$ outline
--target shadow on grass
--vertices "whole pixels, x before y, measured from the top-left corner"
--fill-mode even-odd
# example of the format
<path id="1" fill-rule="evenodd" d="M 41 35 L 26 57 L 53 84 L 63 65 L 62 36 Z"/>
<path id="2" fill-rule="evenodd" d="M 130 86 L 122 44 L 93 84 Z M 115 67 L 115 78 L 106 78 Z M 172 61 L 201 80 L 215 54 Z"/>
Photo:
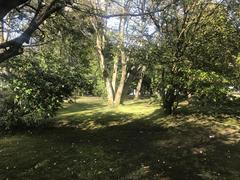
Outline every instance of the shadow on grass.
<path id="1" fill-rule="evenodd" d="M 93 103 L 88 103 L 80 102 L 78 103 L 72 103 L 69 105 L 61 112 L 62 114 L 67 113 L 72 113 L 79 112 L 83 111 L 90 110 L 100 109 L 105 107 L 107 106 L 99 102 Z"/>
<path id="2" fill-rule="evenodd" d="M 232 103 L 214 105 L 208 104 L 210 105 L 205 105 L 201 106 L 193 104 L 187 105 L 180 105 L 180 107 L 177 111 L 178 114 L 186 115 L 197 114 L 201 114 L 214 116 L 218 117 L 223 116 L 229 116 L 236 117 L 240 118 L 240 102 L 234 103 L 236 102 L 230 102 Z"/>
<path id="3" fill-rule="evenodd" d="M 124 113 L 116 111 L 116 109 L 112 108 L 110 108 L 106 105 L 99 103 L 92 103 L 81 102 L 69 105 L 66 109 L 61 112 L 60 115 L 57 120 L 59 126 L 71 127 L 75 127 L 84 129 L 88 129 L 104 127 L 111 125 L 116 125 L 129 122 L 133 118 L 133 114 L 131 113 Z"/>
<path id="4" fill-rule="evenodd" d="M 61 119 L 58 123 L 58 126 L 73 127 L 75 127 L 84 129 L 88 129 L 99 128 L 108 126 L 113 125 L 118 125 L 124 123 L 128 123 L 126 122 L 130 121 L 132 116 L 130 114 L 126 115 L 122 113 L 118 113 L 108 112 L 106 113 L 97 112 L 90 114 L 72 115 L 62 118 Z"/>
<path id="5" fill-rule="evenodd" d="M 224 129 L 215 129 L 205 117 L 181 116 L 164 116 L 160 111 L 156 111 L 151 114 L 144 117 L 127 122 L 112 126 L 105 126 L 104 128 L 88 129 L 64 126 L 32 131 L 10 135 L 6 135 L 0 138 L 0 179 L 63 179 L 157 179 L 240 179 L 240 145 L 238 139 L 240 137 L 237 130 L 231 133 L 221 132 Z M 100 121 L 110 116 L 109 121 L 115 117 L 122 117 L 122 119 L 131 119 L 131 115 L 127 114 L 126 115 L 117 113 L 112 115 L 108 112 L 92 112 L 85 122 L 90 121 L 90 116 L 95 117 Z M 76 118 L 74 121 L 80 118 L 80 125 L 83 120 L 84 115 L 75 114 Z M 86 106 L 85 110 L 91 108 Z"/>

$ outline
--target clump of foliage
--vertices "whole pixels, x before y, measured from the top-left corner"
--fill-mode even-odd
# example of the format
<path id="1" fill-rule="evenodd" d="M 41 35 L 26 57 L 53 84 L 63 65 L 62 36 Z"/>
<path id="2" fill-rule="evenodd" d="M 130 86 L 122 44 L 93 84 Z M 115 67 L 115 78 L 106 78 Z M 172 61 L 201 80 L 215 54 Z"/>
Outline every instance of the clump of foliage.
<path id="1" fill-rule="evenodd" d="M 30 125 L 39 125 L 40 122 L 47 120 L 55 115 L 56 111 L 60 108 L 62 103 L 64 99 L 69 98 L 74 90 L 80 82 L 81 78 L 78 74 L 73 71 L 70 71 L 69 66 L 64 66 L 64 64 L 57 64 L 59 61 L 52 56 L 49 56 L 47 60 L 51 65 L 47 65 L 42 59 L 42 61 L 37 58 L 35 59 L 33 55 L 31 55 L 24 58 L 14 60 L 8 67 L 9 70 L 8 75 L 8 92 L 4 92 L 9 95 L 4 100 L 4 104 L 1 110 L 1 126 L 8 128 L 12 126 L 18 126 L 21 124 Z"/>
<path id="2" fill-rule="evenodd" d="M 60 15 L 48 20 L 43 28 L 45 39 L 51 40 L 40 46 L 37 46 L 30 49 L 24 55 L 14 59 L 2 66 L 6 71 L 4 79 L 5 79 L 7 85 L 4 91 L 4 93 L 9 95 L 2 98 L 3 104 L 2 102 L 0 125 L 3 128 L 10 128 L 16 126 L 18 127 L 22 125 L 33 126 L 38 126 L 53 117 L 61 106 L 64 100 L 70 98 L 74 92 L 79 92 L 79 94 L 93 94 L 98 82 L 94 73 L 96 65 L 91 60 L 95 58 L 92 52 L 91 37 L 91 30 L 86 17 L 80 13 L 68 12 L 62 12 Z M 33 42 L 37 43 L 38 39 L 42 37 L 42 32 L 39 34 L 36 33 Z M 71 20 L 67 22 L 66 18 Z M 82 23 L 78 23 L 80 19 Z"/>
<path id="3" fill-rule="evenodd" d="M 169 9 L 169 13 L 163 13 L 162 16 L 153 18 L 156 22 L 160 18 L 166 20 L 165 25 L 160 24 L 164 30 L 160 31 L 160 42 L 151 54 L 159 61 L 155 61 L 152 68 L 154 71 L 154 79 L 156 90 L 161 97 L 164 110 L 167 114 L 172 114 L 177 107 L 180 99 L 186 98 L 190 95 L 194 95 L 199 102 L 203 104 L 209 103 L 214 104 L 218 104 L 228 98 L 229 86 L 235 86 L 238 72 L 237 55 L 239 52 L 239 31 L 235 28 L 233 24 L 229 19 L 229 15 L 224 7 L 211 4 L 202 8 L 201 1 L 195 6 L 198 7 L 185 12 L 185 14 L 181 14 L 174 5 Z M 195 1 L 181 1 L 176 6 L 183 8 L 194 3 Z"/>

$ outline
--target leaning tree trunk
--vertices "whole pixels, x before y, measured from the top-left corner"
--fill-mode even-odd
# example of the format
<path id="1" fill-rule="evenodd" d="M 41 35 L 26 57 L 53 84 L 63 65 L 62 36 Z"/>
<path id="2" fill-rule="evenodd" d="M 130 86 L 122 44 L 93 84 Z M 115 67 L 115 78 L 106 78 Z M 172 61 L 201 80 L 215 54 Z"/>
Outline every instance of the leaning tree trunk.
<path id="1" fill-rule="evenodd" d="M 141 72 L 140 76 L 136 89 L 134 100 L 138 100 L 140 96 L 140 93 L 141 89 L 144 76 L 144 74 L 146 70 L 146 66 L 143 66 Z"/>
<path id="2" fill-rule="evenodd" d="M 108 105 L 113 106 L 114 104 L 114 94 L 111 83 L 109 78 L 105 77 L 104 80 L 104 81 L 106 85 L 107 95 Z"/>
<path id="3" fill-rule="evenodd" d="M 121 70 L 122 70 L 121 74 L 121 78 L 119 83 L 118 88 L 116 92 L 115 97 L 114 106 L 118 106 L 121 102 L 121 100 L 122 96 L 125 83 L 127 74 L 127 64 L 125 52 L 121 51 L 121 63 L 122 67 Z"/>
<path id="4" fill-rule="evenodd" d="M 125 47 L 124 43 L 125 35 L 125 26 L 127 22 L 127 18 L 125 17 L 120 17 L 119 32 L 119 37 L 120 49 L 121 67 L 121 78 L 116 91 L 115 96 L 114 106 L 118 106 L 121 102 L 121 100 L 127 75 L 127 58 L 126 56 L 124 47 Z M 125 13 L 125 8 L 123 8 L 122 11 L 122 13 Z"/>
<path id="5" fill-rule="evenodd" d="M 128 95 L 129 85 L 130 87 L 130 82 L 134 81 L 133 80 L 133 77 L 131 73 L 127 73 L 125 83 L 123 90 L 120 104 L 123 104 Z"/>

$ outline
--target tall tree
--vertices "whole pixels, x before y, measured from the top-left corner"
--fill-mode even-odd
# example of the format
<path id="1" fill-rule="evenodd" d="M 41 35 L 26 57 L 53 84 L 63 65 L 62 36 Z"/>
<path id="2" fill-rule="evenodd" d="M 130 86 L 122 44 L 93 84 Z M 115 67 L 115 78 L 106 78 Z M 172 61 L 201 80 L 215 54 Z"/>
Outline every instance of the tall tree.
<path id="1" fill-rule="evenodd" d="M 204 31 L 204 34 L 218 34 L 224 25 L 227 27 L 224 32 L 232 31 L 231 24 L 223 24 L 228 22 L 225 12 L 225 15 L 218 13 L 225 10 L 221 3 L 214 2 L 210 0 L 200 1 L 192 1 L 180 0 L 170 6 L 166 11 L 150 16 L 158 30 L 159 48 L 159 55 L 161 58 L 159 59 L 160 67 L 160 75 L 159 91 L 162 97 L 164 110 L 167 114 L 171 114 L 177 106 L 180 95 L 187 93 L 188 91 L 189 74 L 188 73 L 191 68 L 193 68 L 193 63 L 196 62 L 202 63 L 205 59 L 211 67 L 214 62 L 210 59 L 215 59 L 223 69 L 226 64 L 228 67 L 228 63 L 220 62 L 227 60 L 228 62 L 234 60 L 233 58 L 225 58 L 227 54 L 228 50 L 218 44 L 218 42 L 210 42 L 205 40 L 201 42 L 197 41 L 199 33 Z M 221 58 L 217 53 L 210 54 L 210 58 L 205 56 L 201 62 L 197 56 L 190 58 L 193 50 L 192 47 L 199 43 L 204 47 L 204 51 L 208 52 L 209 45 L 221 49 L 224 54 Z M 228 41 L 232 39 L 232 35 L 227 33 Z M 154 4 L 157 8 L 163 4 L 160 3 Z M 238 46 L 235 42 L 233 49 L 234 49 Z M 224 17 L 225 22 L 220 20 Z M 199 54 L 203 55 L 205 53 L 203 52 Z M 198 48 L 194 49 L 199 52 Z M 228 47 L 232 50 L 232 46 Z M 217 38 L 221 38 L 218 35 Z M 215 24 L 211 22 L 216 22 Z"/>
<path id="2" fill-rule="evenodd" d="M 127 69 L 128 57 L 126 51 L 126 35 L 128 24 L 129 17 L 125 16 L 120 16 L 115 20 L 118 24 L 118 28 L 114 27 L 115 32 L 107 32 L 108 27 L 108 23 L 112 22 L 96 16 L 92 19 L 92 23 L 95 30 L 96 36 L 96 49 L 99 56 L 99 63 L 101 68 L 103 79 L 105 83 L 107 94 L 108 99 L 108 103 L 113 106 L 117 106 L 120 104 L 127 76 Z M 113 6 L 109 6 L 106 2 L 102 1 L 95 1 L 91 3 L 96 10 L 98 6 L 98 12 L 95 12 L 95 14 L 100 14 L 101 11 L 105 12 L 110 10 L 108 9 Z M 129 11 L 130 1 L 119 1 L 120 14 L 127 14 Z M 113 44 L 115 47 L 115 51 L 110 57 L 106 57 L 106 54 L 103 52 L 106 52 L 108 47 L 107 44 Z M 110 60 L 112 62 L 107 62 Z"/>

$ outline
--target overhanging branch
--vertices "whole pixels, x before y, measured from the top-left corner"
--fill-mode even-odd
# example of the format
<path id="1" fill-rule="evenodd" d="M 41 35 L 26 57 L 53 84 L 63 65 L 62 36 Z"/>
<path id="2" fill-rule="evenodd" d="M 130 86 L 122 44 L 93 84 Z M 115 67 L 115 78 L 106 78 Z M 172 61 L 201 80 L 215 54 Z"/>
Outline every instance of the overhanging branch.
<path id="1" fill-rule="evenodd" d="M 19 36 L 9 41 L 1 43 L 0 46 L 0 64 L 8 59 L 16 56 L 23 53 L 23 44 L 26 43 L 28 44 L 33 33 L 38 29 L 40 25 L 54 13 L 63 8 L 68 4 L 72 2 L 69 0 L 54 0 L 47 6 L 43 6 L 40 4 L 38 5 L 37 10 L 35 15 L 32 19 L 26 30 Z M 0 5 L 2 5 L 4 1 L 0 0 Z M 14 2 L 14 0 L 9 1 Z M 20 1 L 23 2 L 23 1 L 24 0 Z"/>

